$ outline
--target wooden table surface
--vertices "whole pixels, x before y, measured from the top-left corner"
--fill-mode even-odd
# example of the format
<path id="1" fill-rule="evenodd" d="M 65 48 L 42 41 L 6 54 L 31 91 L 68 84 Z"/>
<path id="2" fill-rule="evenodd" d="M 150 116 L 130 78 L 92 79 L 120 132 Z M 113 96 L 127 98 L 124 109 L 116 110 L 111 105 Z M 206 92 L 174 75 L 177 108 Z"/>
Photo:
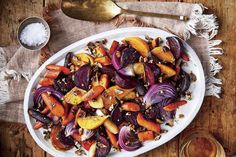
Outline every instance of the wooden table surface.
<path id="1" fill-rule="evenodd" d="M 218 16 L 220 23 L 220 28 L 219 33 L 216 38 L 223 40 L 222 46 L 226 54 L 218 57 L 224 68 L 219 76 L 223 81 L 223 91 L 222 98 L 218 99 L 214 97 L 206 97 L 199 113 L 191 124 L 187 129 L 196 128 L 204 128 L 210 131 L 224 147 L 228 157 L 236 153 L 236 78 L 236 20 L 236 0 L 183 0 L 183 2 L 192 2 L 201 3 L 210 9 L 206 12 L 215 14 Z M 21 20 L 29 16 L 36 15 L 41 16 L 43 8 L 50 0 L 0 0 L 0 46 L 5 46 L 17 44 L 16 39 L 16 28 Z M 43 151 L 34 141 L 27 130 L 26 126 L 22 124 L 9 123 L 5 122 L 0 122 L 0 157 L 50 157 L 50 155 Z M 162 157 L 175 157 L 179 156 L 179 144 L 182 140 L 182 136 L 187 132 L 185 131 L 167 143 L 151 151 L 140 156 L 153 157 L 157 156 Z M 171 0 L 175 2 L 179 0 Z"/>

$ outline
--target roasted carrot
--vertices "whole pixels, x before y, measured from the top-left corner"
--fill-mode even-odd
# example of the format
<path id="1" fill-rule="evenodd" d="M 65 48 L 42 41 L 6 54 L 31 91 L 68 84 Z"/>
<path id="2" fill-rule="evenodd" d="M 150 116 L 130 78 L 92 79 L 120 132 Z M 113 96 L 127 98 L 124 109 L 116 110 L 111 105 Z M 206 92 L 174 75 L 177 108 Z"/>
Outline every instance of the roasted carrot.
<path id="1" fill-rule="evenodd" d="M 100 77 L 99 84 L 105 88 L 105 89 L 109 88 L 109 76 L 106 74 L 102 74 Z"/>
<path id="2" fill-rule="evenodd" d="M 75 128 L 78 124 L 77 119 L 82 116 L 86 115 L 86 112 L 84 111 L 80 108 L 79 108 L 76 113 L 75 117 L 74 126 Z"/>
<path id="3" fill-rule="evenodd" d="M 170 112 L 174 110 L 180 106 L 181 106 L 187 103 L 187 101 L 185 100 L 181 100 L 173 103 L 171 103 L 162 108 L 166 111 L 169 111 Z"/>
<path id="4" fill-rule="evenodd" d="M 39 129 L 44 126 L 44 123 L 43 123 L 39 121 L 38 121 L 34 124 L 33 128 L 36 130 Z M 47 117 L 52 118 L 53 116 L 53 115 L 50 111 L 47 115 Z M 45 109 L 47 107 L 46 105 Z"/>
<path id="5" fill-rule="evenodd" d="M 184 52 L 182 52 L 181 57 L 183 60 L 188 61 L 189 61 L 189 57 L 188 54 L 187 54 Z"/>
<path id="6" fill-rule="evenodd" d="M 144 132 L 140 132 L 138 133 L 138 137 L 140 141 L 153 140 L 154 139 L 154 135 L 153 131 L 142 131 Z"/>
<path id="7" fill-rule="evenodd" d="M 171 77 L 175 75 L 176 75 L 176 71 L 170 67 L 166 65 L 162 64 L 158 64 L 159 67 L 162 73 L 164 73 L 166 77 Z"/>
<path id="8" fill-rule="evenodd" d="M 103 66 L 110 65 L 111 64 L 111 60 L 108 56 L 105 56 L 101 57 L 95 58 L 95 62 L 97 62 L 103 65 Z"/>
<path id="9" fill-rule="evenodd" d="M 106 56 L 107 54 L 105 49 L 102 43 L 100 43 L 95 49 L 95 56 L 100 57 Z"/>
<path id="10" fill-rule="evenodd" d="M 62 117 L 62 118 L 66 118 L 68 116 L 69 112 L 69 104 L 67 104 L 64 100 L 62 103 L 65 111 L 63 116 Z"/>
<path id="11" fill-rule="evenodd" d="M 42 96 L 41 94 L 43 101 L 44 99 L 45 104 L 46 104 L 53 114 L 59 117 L 62 117 L 64 115 L 65 111 L 65 110 L 62 104 L 55 99 L 55 98 L 51 96 L 47 93 L 42 93 Z"/>
<path id="12" fill-rule="evenodd" d="M 118 42 L 114 40 L 111 45 L 110 49 L 109 50 L 109 54 L 112 55 L 114 53 L 112 52 L 116 52 L 115 51 L 118 47 L 119 46 L 119 42 Z"/>
<path id="13" fill-rule="evenodd" d="M 50 86 L 54 84 L 54 80 L 50 78 L 42 78 L 39 82 L 40 85 L 43 86 Z"/>
<path id="14" fill-rule="evenodd" d="M 140 107 L 137 103 L 129 102 L 125 102 L 125 103 L 121 105 L 123 106 L 121 106 L 123 110 L 128 111 L 130 111 L 135 112 L 140 111 Z"/>
<path id="15" fill-rule="evenodd" d="M 61 142 L 58 137 L 59 132 L 61 131 L 62 127 L 61 125 L 54 125 L 51 130 L 50 139 L 51 137 L 51 142 L 55 149 L 62 151 L 68 150 L 72 148 L 74 146 L 72 145 L 66 145 Z"/>
<path id="16" fill-rule="evenodd" d="M 62 117 L 62 122 L 61 122 L 63 126 L 65 126 L 72 121 L 75 117 L 76 113 L 78 109 L 78 107 L 76 106 L 72 106 L 67 116 L 66 117 Z"/>
<path id="17" fill-rule="evenodd" d="M 44 76 L 47 78 L 49 78 L 53 79 L 57 78 L 61 71 L 55 70 L 48 70 Z"/>
<path id="18" fill-rule="evenodd" d="M 77 132 L 73 132 L 71 136 L 72 136 L 73 139 L 79 142 L 80 140 L 81 142 L 81 133 L 76 131 Z"/>
<path id="19" fill-rule="evenodd" d="M 118 141 L 116 136 L 107 129 L 105 129 L 109 138 L 109 139 L 111 143 L 115 148 L 119 149 Z"/>
<path id="20" fill-rule="evenodd" d="M 44 123 L 40 122 L 41 121 L 37 121 L 34 125 L 33 127 L 36 131 L 37 130 L 44 126 Z"/>
<path id="21" fill-rule="evenodd" d="M 45 105 L 45 108 L 40 112 L 43 114 L 47 114 L 50 110 L 47 105 L 46 107 Z"/>
<path id="22" fill-rule="evenodd" d="M 49 65 L 46 66 L 46 69 L 50 70 L 54 70 L 61 71 L 65 74 L 67 75 L 71 73 L 70 71 L 71 70 L 63 66 L 49 64 Z"/>
<path id="23" fill-rule="evenodd" d="M 103 86 L 99 85 L 97 86 L 95 86 L 90 89 L 87 93 L 83 95 L 82 100 L 85 101 L 89 101 L 95 98 L 101 94 L 104 90 L 105 88 Z"/>
<path id="24" fill-rule="evenodd" d="M 139 125 L 144 127 L 149 130 L 156 132 L 156 133 L 160 133 L 161 129 L 159 124 L 152 121 L 146 120 L 144 117 L 142 113 L 139 113 L 137 116 L 137 122 Z"/>
<path id="25" fill-rule="evenodd" d="M 95 141 L 91 139 L 88 140 L 79 142 L 83 148 L 87 150 L 88 151 L 89 150 L 91 146 Z"/>
<path id="26" fill-rule="evenodd" d="M 159 46 L 160 40 L 160 38 L 158 37 L 154 39 L 153 39 L 151 43 L 152 49 L 154 49 L 154 48 Z"/>

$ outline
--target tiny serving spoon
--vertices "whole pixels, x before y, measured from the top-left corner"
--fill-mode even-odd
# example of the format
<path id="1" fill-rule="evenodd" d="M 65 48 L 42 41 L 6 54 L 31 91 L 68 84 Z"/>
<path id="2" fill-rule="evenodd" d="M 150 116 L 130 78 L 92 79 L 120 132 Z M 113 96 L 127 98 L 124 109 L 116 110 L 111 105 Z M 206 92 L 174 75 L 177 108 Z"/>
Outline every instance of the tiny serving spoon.
<path id="1" fill-rule="evenodd" d="M 108 21 L 119 15 L 124 14 L 135 14 L 141 16 L 148 16 L 153 17 L 166 18 L 184 21 L 187 21 L 189 18 L 186 16 L 179 15 L 161 14 L 157 13 L 145 12 L 130 10 L 124 9 L 120 7 L 114 2 L 111 0 L 62 0 L 61 8 L 64 13 L 68 16 L 76 19 L 90 21 Z"/>

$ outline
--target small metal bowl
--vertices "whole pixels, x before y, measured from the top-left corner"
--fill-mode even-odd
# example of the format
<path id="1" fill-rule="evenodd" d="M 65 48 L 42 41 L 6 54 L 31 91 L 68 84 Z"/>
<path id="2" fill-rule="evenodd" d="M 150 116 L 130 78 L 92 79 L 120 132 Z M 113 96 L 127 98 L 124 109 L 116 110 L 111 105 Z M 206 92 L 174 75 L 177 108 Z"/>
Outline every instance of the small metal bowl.
<path id="1" fill-rule="evenodd" d="M 18 28 L 17 35 L 17 39 L 20 44 L 21 45 L 26 48 L 30 50 L 39 50 L 45 46 L 48 42 L 50 37 L 50 28 L 47 22 L 43 19 L 39 17 L 33 16 L 34 17 L 30 17 L 23 20 L 20 24 Z M 42 23 L 44 26 L 47 32 L 47 38 L 45 42 L 39 45 L 33 46 L 28 46 L 28 45 L 23 43 L 20 39 L 20 37 L 22 30 L 28 25 L 33 23 Z"/>

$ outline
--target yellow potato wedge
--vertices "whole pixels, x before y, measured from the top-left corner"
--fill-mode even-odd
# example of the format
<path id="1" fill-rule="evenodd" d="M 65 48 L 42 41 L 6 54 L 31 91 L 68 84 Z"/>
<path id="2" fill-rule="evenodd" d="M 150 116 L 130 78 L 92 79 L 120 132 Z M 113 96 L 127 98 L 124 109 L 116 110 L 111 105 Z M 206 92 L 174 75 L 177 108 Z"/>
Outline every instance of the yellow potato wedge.
<path id="1" fill-rule="evenodd" d="M 106 120 L 109 116 L 89 116 L 87 117 L 81 117 L 77 118 L 77 120 L 78 124 L 81 128 L 90 130 L 95 129 L 102 125 Z"/>
<path id="2" fill-rule="evenodd" d="M 98 97 L 90 101 L 88 101 L 89 105 L 93 108 L 103 108 L 104 106 L 103 101 L 101 97 L 101 96 Z"/>
<path id="3" fill-rule="evenodd" d="M 72 105 L 76 105 L 80 104 L 83 100 L 82 97 L 86 92 L 86 91 L 77 87 L 74 87 L 73 89 L 64 96 L 64 100 L 65 102 L 70 104 Z"/>
<path id="4" fill-rule="evenodd" d="M 155 56 L 163 61 L 172 63 L 176 60 L 175 59 L 172 53 L 170 53 L 172 52 L 168 50 L 166 51 L 162 48 L 164 47 L 159 46 L 161 47 L 157 47 L 155 48 L 151 51 L 154 56 L 155 54 Z"/>
<path id="5" fill-rule="evenodd" d="M 105 108 L 108 109 L 109 109 L 109 108 L 111 105 L 116 103 L 116 101 L 115 97 L 121 100 L 122 99 L 129 93 L 134 90 L 132 89 L 125 89 L 118 87 L 120 86 L 114 85 L 116 86 L 113 86 L 107 89 L 102 93 L 102 97 L 104 105 Z"/>
<path id="6" fill-rule="evenodd" d="M 140 62 L 138 63 L 133 64 L 133 69 L 135 74 L 140 75 L 144 74 L 144 67 L 143 63 Z"/>
<path id="7" fill-rule="evenodd" d="M 90 55 L 86 53 L 79 53 L 75 55 L 77 56 L 72 58 L 72 63 L 75 65 L 80 65 L 80 67 L 83 62 L 83 64 L 90 63 L 91 65 L 94 64 L 94 62 L 95 62 L 93 57 Z"/>
<path id="8" fill-rule="evenodd" d="M 88 153 L 88 157 L 95 157 L 96 151 L 96 146 L 97 148 L 96 144 L 97 146 L 96 142 L 94 142 L 89 149 Z"/>
<path id="9" fill-rule="evenodd" d="M 129 93 L 123 97 L 123 100 L 131 100 L 136 98 L 136 93 L 133 91 Z"/>
<path id="10" fill-rule="evenodd" d="M 111 133 L 116 134 L 120 131 L 119 130 L 116 124 L 109 119 L 108 119 L 104 122 L 103 126 L 104 125 L 106 129 L 108 129 Z"/>
<path id="11" fill-rule="evenodd" d="M 165 74 L 166 77 L 171 77 L 175 75 L 176 75 L 176 71 L 170 67 L 166 65 L 162 64 L 157 64 L 161 70 L 161 72 Z"/>
<path id="12" fill-rule="evenodd" d="M 138 37 L 129 37 L 125 38 L 122 42 L 127 42 L 129 44 L 141 54 L 139 55 L 142 55 L 144 57 L 148 57 L 149 47 L 149 46 L 146 41 Z"/>

